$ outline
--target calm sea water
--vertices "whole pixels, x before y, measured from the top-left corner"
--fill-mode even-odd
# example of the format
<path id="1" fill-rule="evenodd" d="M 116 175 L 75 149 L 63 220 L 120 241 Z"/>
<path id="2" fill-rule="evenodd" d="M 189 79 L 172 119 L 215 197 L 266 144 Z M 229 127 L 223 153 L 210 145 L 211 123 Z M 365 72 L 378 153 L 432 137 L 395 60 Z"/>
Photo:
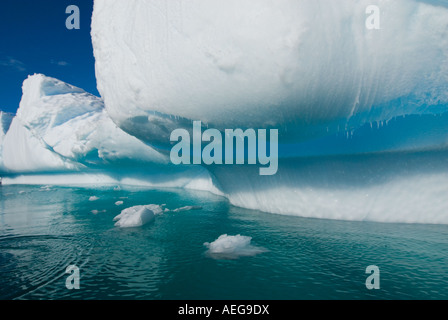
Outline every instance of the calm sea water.
<path id="1" fill-rule="evenodd" d="M 96 189 L 35 186 L 2 186 L 0 192 L 0 299 L 257 299 L 448 299 L 448 225 L 418 225 L 333 221 L 282 216 L 231 207 L 225 199 L 205 193 L 176 190 L 147 190 L 137 189 L 115 190 L 111 187 Z M 189 205 L 202 206 L 203 210 L 164 214 L 151 223 L 140 228 L 124 229 L 114 227 L 113 218 L 124 208 L 143 204 L 165 204 L 171 209 Z M 252 244 L 268 250 L 255 256 L 229 260 L 215 259 L 206 254 L 205 242 L 212 242 L 222 234 L 252 236 Z M 368 276 L 365 272 L 368 265 L 377 265 L 380 270 L 380 290 L 368 290 L 365 285 Z M 80 290 L 66 289 L 66 267 L 75 264 L 80 270 Z M 98 201 L 88 201 L 91 196 L 99 197 Z M 124 201 L 122 207 L 114 204 L 118 201 Z"/>

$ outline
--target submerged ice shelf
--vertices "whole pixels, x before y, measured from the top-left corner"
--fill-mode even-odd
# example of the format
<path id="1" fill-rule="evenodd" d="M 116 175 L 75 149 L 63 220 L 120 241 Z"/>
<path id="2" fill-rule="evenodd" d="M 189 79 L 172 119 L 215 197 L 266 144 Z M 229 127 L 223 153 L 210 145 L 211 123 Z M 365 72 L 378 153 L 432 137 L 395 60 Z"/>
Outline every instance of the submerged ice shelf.
<path id="1" fill-rule="evenodd" d="M 381 8 L 389 13 L 381 19 L 383 28 L 372 32 L 364 27 L 365 9 L 372 1 L 342 0 L 332 4 L 325 1 L 279 0 L 274 6 L 271 1 L 195 1 L 184 7 L 179 1 L 96 0 L 94 7 L 92 33 L 98 88 L 102 98 L 92 96 L 80 89 L 43 75 L 34 75 L 25 81 L 20 109 L 9 127 L 11 118 L 1 114 L 0 147 L 0 171 L 5 174 L 3 183 L 136 185 L 150 187 L 174 187 L 204 190 L 225 196 L 232 205 L 280 214 L 319 218 L 368 221 L 448 224 L 448 26 L 448 8 L 438 2 L 407 0 L 381 2 Z M 191 130 L 193 121 L 201 121 L 206 128 L 227 129 L 279 129 L 278 173 L 269 177 L 260 177 L 255 166 L 173 166 L 169 160 L 170 132 L 180 128 Z"/>

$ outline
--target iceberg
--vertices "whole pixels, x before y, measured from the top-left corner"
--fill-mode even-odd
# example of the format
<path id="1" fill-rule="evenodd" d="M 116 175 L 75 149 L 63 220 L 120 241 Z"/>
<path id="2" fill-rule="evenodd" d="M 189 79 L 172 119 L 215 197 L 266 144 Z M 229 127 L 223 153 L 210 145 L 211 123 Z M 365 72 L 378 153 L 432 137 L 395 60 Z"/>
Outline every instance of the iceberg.
<path id="1" fill-rule="evenodd" d="M 445 2 L 408 0 L 386 1 L 354 0 L 330 1 L 282 0 L 274 2 L 266 0 L 193 0 L 186 5 L 181 1 L 154 0 L 142 1 L 97 0 L 94 6 L 92 33 L 98 88 L 110 116 L 120 128 L 163 153 L 169 146 L 169 133 L 179 128 L 188 130 L 194 121 L 201 121 L 205 128 L 225 129 L 274 128 L 279 130 L 279 153 L 278 174 L 261 178 L 251 166 L 206 166 L 214 178 L 214 183 L 233 205 L 275 213 L 319 218 L 389 222 L 448 223 L 448 168 L 448 33 L 448 8 Z M 366 8 L 376 4 L 382 12 L 380 31 L 366 28 Z"/>
<path id="2" fill-rule="evenodd" d="M 143 1 L 95 0 L 92 31 L 98 89 L 112 118 L 123 130 L 154 146 L 170 140 L 166 136 L 171 128 L 190 128 L 189 120 L 201 120 L 207 127 L 219 129 L 242 128 L 279 128 L 283 143 L 307 141 L 342 131 L 356 129 L 365 124 L 390 120 L 401 116 L 445 113 L 448 100 L 448 40 L 446 35 L 448 9 L 444 6 L 413 0 L 381 1 L 361 0 L 326 1 L 290 0 L 271 1 L 265 0 L 193 0 L 185 4 L 181 1 L 157 0 Z M 368 30 L 365 26 L 367 6 L 376 4 L 382 9 L 381 30 Z"/>
<path id="3" fill-rule="evenodd" d="M 94 4 L 92 35 L 97 83 L 101 98 L 89 94 L 79 88 L 40 74 L 32 75 L 23 83 L 23 97 L 15 119 L 1 113 L 0 148 L 0 169 L 4 183 L 53 184 L 109 184 L 118 189 L 123 185 L 184 188 L 209 191 L 226 197 L 232 205 L 278 214 L 317 218 L 369 221 L 448 224 L 448 6 L 442 1 L 397 0 L 393 1 L 348 0 L 334 1 L 280 0 L 275 2 L 264 0 L 191 0 L 187 5 L 181 0 L 97 0 Z M 259 176 L 258 168 L 248 165 L 174 165 L 170 160 L 170 134 L 177 129 L 184 129 L 191 133 L 195 122 L 224 134 L 226 129 L 278 129 L 278 170 L 273 176 Z M 376 4 L 381 10 L 381 29 L 372 31 L 365 27 L 366 7 Z"/>
<path id="4" fill-rule="evenodd" d="M 169 157 L 120 129 L 107 114 L 102 99 L 92 95 L 79 88 L 42 74 L 34 74 L 23 82 L 23 96 L 18 110 L 7 130 L 11 117 L 2 112 L 2 128 L 0 138 L 0 174 L 5 177 L 3 183 L 36 184 L 83 185 L 88 184 L 136 185 L 154 187 L 180 187 L 203 190 L 214 189 L 211 177 L 205 169 L 200 167 L 189 167 L 179 168 L 169 164 Z"/>
<path id="5" fill-rule="evenodd" d="M 81 170 L 88 167 L 113 163 L 119 160 L 131 159 L 135 161 L 154 162 L 164 162 L 163 156 L 134 137 L 130 136 L 117 127 L 107 115 L 102 100 L 80 89 L 53 78 L 39 74 L 28 77 L 23 84 L 23 96 L 17 113 L 4 139 L 3 146 L 3 156 L 4 166 L 7 171 L 20 172 Z"/>

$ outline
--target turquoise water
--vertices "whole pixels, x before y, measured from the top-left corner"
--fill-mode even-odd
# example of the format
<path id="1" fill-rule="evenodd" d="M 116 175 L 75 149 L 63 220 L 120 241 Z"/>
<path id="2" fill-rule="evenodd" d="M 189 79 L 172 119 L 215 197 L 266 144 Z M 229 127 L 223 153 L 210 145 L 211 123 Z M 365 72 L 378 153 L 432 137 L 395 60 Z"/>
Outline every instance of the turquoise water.
<path id="1" fill-rule="evenodd" d="M 232 207 L 225 199 L 207 193 L 178 190 L 155 190 L 102 188 L 98 189 L 31 186 L 2 186 L 0 190 L 0 299 L 259 299 L 448 299 L 448 225 L 418 225 L 333 221 L 282 216 Z M 143 204 L 165 204 L 171 209 L 189 205 L 202 206 L 202 210 L 168 213 L 157 217 L 154 222 L 139 228 L 125 229 L 114 227 L 113 219 L 123 208 Z M 212 242 L 222 234 L 251 236 L 253 245 L 263 247 L 266 251 L 257 255 L 229 260 L 217 260 L 206 254 L 205 242 Z M 380 290 L 368 290 L 364 284 L 368 275 L 364 272 L 369 265 L 377 265 L 380 269 Z M 80 290 L 68 290 L 65 285 L 68 275 L 64 272 L 69 264 L 80 267 Z M 98 201 L 88 201 L 91 196 L 99 197 Z M 124 201 L 122 206 L 115 205 L 115 201 Z"/>

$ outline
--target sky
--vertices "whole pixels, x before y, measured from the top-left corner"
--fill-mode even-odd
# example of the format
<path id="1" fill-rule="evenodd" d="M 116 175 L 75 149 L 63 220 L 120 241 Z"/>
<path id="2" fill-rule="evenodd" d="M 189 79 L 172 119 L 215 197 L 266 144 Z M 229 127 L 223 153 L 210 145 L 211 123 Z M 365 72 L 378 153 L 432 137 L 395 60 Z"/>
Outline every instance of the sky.
<path id="1" fill-rule="evenodd" d="M 95 95 L 99 96 L 96 86 L 93 51 L 90 33 L 90 27 L 93 8 L 93 0 L 3 0 L 0 6 L 0 110 L 15 113 L 19 105 L 22 93 L 22 82 L 30 75 L 37 73 L 56 78 L 81 88 Z M 75 5 L 80 8 L 80 29 L 67 30 L 66 21 L 70 14 L 66 14 L 66 8 L 70 5 Z"/>

